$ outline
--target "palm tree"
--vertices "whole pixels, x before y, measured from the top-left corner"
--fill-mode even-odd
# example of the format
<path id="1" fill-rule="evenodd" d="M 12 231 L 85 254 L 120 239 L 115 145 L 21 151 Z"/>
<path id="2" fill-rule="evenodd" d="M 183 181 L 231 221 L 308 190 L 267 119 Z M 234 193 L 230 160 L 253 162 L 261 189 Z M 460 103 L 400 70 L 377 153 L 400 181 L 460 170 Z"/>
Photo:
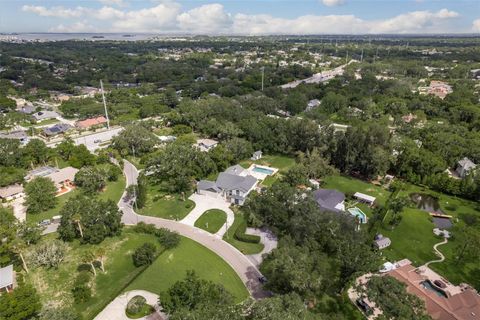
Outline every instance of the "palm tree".
<path id="1" fill-rule="evenodd" d="M 100 263 L 100 267 L 103 273 L 104 272 L 105 272 L 104 264 L 104 260 L 106 252 L 105 248 L 101 247 L 98 247 L 95 252 L 96 257 Z"/>
<path id="2" fill-rule="evenodd" d="M 26 246 L 25 242 L 20 239 L 16 238 L 12 244 L 12 248 L 14 253 L 18 254 L 22 262 L 24 270 L 28 273 L 29 271 L 26 262 L 25 258 L 24 260 L 23 251 L 25 250 Z"/>
<path id="3" fill-rule="evenodd" d="M 96 261 L 96 257 L 94 253 L 89 249 L 87 251 L 86 250 L 82 256 L 82 262 L 90 265 L 95 276 L 97 275 L 96 272 L 94 264 L 94 261 Z"/>
<path id="4" fill-rule="evenodd" d="M 77 213 L 72 216 L 73 221 L 77 224 L 78 228 L 79 231 L 82 238 L 83 238 L 83 230 L 81 224 L 81 215 Z"/>

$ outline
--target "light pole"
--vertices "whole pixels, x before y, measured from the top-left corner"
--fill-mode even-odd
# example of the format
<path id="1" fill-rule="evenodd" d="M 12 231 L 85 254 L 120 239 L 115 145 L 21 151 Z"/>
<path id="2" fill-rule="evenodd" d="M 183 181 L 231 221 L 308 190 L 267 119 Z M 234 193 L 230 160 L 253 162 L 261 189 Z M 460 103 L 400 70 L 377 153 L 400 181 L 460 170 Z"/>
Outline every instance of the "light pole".
<path id="1" fill-rule="evenodd" d="M 262 73 L 261 84 L 261 91 L 265 90 L 264 89 L 264 71 L 265 67 L 260 68 L 262 69 Z"/>

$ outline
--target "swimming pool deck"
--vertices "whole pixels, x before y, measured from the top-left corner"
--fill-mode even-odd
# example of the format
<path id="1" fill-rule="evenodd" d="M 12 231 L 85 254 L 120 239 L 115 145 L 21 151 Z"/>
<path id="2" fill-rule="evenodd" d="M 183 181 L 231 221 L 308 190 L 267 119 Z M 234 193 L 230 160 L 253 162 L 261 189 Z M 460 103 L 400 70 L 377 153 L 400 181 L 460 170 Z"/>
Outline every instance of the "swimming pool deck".
<path id="1" fill-rule="evenodd" d="M 266 179 L 268 176 L 272 176 L 276 174 L 279 170 L 280 169 L 276 168 L 255 164 L 251 164 L 249 168 L 247 169 L 248 173 L 257 179 L 262 181 Z M 272 171 L 272 173 L 268 174 L 267 173 L 259 172 L 254 170 L 255 168 L 259 168 Z"/>

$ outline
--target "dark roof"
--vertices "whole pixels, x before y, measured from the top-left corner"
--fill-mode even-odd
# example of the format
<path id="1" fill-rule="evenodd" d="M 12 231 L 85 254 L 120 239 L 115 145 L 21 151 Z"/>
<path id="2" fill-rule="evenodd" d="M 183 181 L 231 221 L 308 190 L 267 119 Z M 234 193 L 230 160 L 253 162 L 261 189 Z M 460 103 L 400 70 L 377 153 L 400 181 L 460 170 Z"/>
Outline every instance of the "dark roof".
<path id="1" fill-rule="evenodd" d="M 70 129 L 72 127 L 68 124 L 64 123 L 58 123 L 60 124 L 56 124 L 53 126 L 48 128 L 44 128 L 44 131 L 45 135 L 49 136 L 58 134 L 63 133 Z"/>
<path id="2" fill-rule="evenodd" d="M 337 212 L 341 211 L 334 207 L 345 200 L 345 195 L 338 191 L 331 189 L 318 189 L 313 192 L 313 196 L 315 200 L 321 209 L 328 211 Z"/>
<path id="3" fill-rule="evenodd" d="M 198 182 L 197 187 L 200 190 L 210 190 L 216 192 L 220 192 L 221 190 L 217 187 L 215 182 L 210 181 L 206 180 L 202 180 Z"/>
<path id="4" fill-rule="evenodd" d="M 220 188 L 224 190 L 232 190 L 236 189 L 241 190 L 246 192 L 252 188 L 257 183 L 257 179 L 250 175 L 244 176 L 240 176 L 223 172 L 219 174 L 219 175 L 216 181 L 216 185 Z"/>

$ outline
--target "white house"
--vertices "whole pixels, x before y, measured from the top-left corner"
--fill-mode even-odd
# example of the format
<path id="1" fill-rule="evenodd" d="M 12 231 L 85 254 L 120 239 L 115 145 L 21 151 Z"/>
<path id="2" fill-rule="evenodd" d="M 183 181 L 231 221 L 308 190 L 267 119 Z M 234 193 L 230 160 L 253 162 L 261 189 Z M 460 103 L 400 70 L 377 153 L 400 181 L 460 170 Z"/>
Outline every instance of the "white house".
<path id="1" fill-rule="evenodd" d="M 238 165 L 230 167 L 225 171 L 220 174 L 215 182 L 206 180 L 199 181 L 197 185 L 197 193 L 205 195 L 216 196 L 221 196 L 230 203 L 238 205 L 243 205 L 248 194 L 257 187 L 258 180 L 247 172 L 248 171 Z"/>
<path id="2" fill-rule="evenodd" d="M 252 160 L 254 160 L 252 161 L 258 160 L 262 158 L 262 151 L 258 150 L 259 151 L 255 151 L 252 156 L 251 159 Z"/>
<path id="3" fill-rule="evenodd" d="M 390 246 L 391 245 L 391 241 L 388 237 L 384 237 L 382 234 L 378 234 L 375 238 L 374 243 L 373 243 L 375 247 L 381 250 L 386 248 Z"/>
<path id="4" fill-rule="evenodd" d="M 476 164 L 466 157 L 461 160 L 458 161 L 456 171 L 458 175 L 462 178 L 465 178 L 470 171 L 475 169 L 476 168 Z"/>
<path id="5" fill-rule="evenodd" d="M 207 152 L 211 150 L 217 146 L 218 145 L 218 141 L 211 139 L 199 139 L 194 146 L 195 146 L 201 150 L 199 151 L 206 152 Z"/>

